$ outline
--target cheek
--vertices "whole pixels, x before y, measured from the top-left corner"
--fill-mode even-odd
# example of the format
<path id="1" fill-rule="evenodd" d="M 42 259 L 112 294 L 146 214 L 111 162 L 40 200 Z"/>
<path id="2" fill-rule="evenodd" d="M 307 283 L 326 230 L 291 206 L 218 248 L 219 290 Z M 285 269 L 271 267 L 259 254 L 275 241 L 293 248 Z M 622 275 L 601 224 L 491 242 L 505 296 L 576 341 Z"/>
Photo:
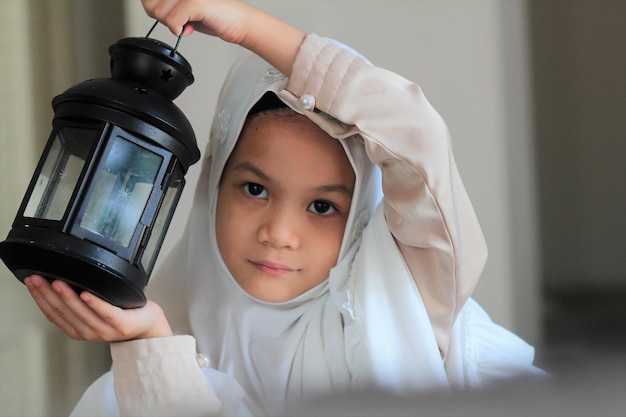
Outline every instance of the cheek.
<path id="1" fill-rule="evenodd" d="M 219 250 L 224 260 L 228 260 L 232 245 L 232 241 L 236 239 L 236 231 L 231 223 L 233 216 L 227 200 L 229 199 L 223 198 L 219 195 L 217 204 L 215 222 L 216 238 Z"/>
<path id="2" fill-rule="evenodd" d="M 345 226 L 345 222 L 339 222 L 333 226 L 328 228 L 325 232 L 319 234 L 313 243 L 313 245 L 316 249 L 312 251 L 314 253 L 314 257 L 322 268 L 329 269 L 336 265 L 343 238 L 343 233 Z M 317 231 L 321 231 L 319 227 Z"/>
<path id="3" fill-rule="evenodd" d="M 331 269 L 337 265 L 338 257 L 341 245 L 341 236 L 338 237 L 333 233 L 332 238 L 328 236 L 318 239 L 315 245 L 315 249 L 310 252 L 311 256 L 310 261 L 314 268 L 313 272 L 308 283 L 308 289 L 312 288 L 328 279 Z"/>

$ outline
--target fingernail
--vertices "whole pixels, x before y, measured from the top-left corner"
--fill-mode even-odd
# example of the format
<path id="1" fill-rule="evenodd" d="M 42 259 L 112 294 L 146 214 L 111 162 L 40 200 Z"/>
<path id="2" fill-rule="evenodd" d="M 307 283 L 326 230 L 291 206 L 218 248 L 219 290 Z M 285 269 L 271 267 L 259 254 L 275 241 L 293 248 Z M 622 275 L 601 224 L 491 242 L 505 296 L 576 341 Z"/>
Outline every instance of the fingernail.
<path id="1" fill-rule="evenodd" d="M 27 277 L 27 282 L 28 280 L 27 286 L 32 289 L 39 288 L 40 284 L 40 283 L 36 276 L 31 276 Z M 25 282 L 26 284 L 26 279 Z"/>
<path id="2" fill-rule="evenodd" d="M 52 288 L 57 292 L 61 292 L 62 290 L 62 288 L 59 282 L 60 281 L 54 281 L 52 284 Z"/>
<path id="3" fill-rule="evenodd" d="M 24 280 L 24 284 L 30 289 L 30 288 L 34 288 L 33 287 L 30 277 L 26 277 Z"/>

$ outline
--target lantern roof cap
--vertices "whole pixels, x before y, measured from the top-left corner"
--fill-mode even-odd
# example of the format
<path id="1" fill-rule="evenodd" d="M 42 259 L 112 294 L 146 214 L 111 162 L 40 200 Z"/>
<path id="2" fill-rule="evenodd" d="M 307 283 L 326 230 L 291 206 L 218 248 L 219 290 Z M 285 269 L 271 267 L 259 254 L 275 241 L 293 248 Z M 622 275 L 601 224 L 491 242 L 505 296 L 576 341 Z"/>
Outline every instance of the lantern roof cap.
<path id="1" fill-rule="evenodd" d="M 149 88 L 162 94 L 169 99 L 173 100 L 180 95 L 185 88 L 194 82 L 191 65 L 183 56 L 167 44 L 155 39 L 144 37 L 133 37 L 121 39 L 109 47 L 111 75 L 113 79 L 121 79 L 138 82 Z"/>

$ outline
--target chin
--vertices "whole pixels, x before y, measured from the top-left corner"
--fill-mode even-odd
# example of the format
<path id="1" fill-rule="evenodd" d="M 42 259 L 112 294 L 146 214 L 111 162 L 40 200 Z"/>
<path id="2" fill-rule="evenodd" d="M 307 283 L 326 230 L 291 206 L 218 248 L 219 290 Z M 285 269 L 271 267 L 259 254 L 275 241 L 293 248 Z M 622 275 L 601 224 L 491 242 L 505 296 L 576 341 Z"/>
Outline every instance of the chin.
<path id="1" fill-rule="evenodd" d="M 273 303 L 279 303 L 288 301 L 298 296 L 300 294 L 293 294 L 282 289 L 270 288 L 273 286 L 266 286 L 268 285 L 260 286 L 256 285 L 253 287 L 242 287 L 247 294 L 256 299 L 264 302 Z"/>

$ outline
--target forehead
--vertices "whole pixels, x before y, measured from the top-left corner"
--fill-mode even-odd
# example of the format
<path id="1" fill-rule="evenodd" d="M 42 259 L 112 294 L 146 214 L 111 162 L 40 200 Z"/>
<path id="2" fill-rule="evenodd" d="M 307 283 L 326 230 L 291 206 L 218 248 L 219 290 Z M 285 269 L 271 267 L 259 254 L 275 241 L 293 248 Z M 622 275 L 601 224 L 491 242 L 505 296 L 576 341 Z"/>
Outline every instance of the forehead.
<path id="1" fill-rule="evenodd" d="M 227 163 L 226 169 L 236 161 L 247 161 L 255 163 L 268 165 L 267 169 L 274 171 L 287 170 L 298 172 L 305 170 L 310 175 L 314 174 L 321 178 L 343 179 L 343 182 L 352 186 L 354 182 L 354 172 L 343 147 L 339 141 L 331 137 L 313 122 L 306 117 L 286 108 L 259 113 L 255 115 L 246 122 L 236 146 Z"/>

